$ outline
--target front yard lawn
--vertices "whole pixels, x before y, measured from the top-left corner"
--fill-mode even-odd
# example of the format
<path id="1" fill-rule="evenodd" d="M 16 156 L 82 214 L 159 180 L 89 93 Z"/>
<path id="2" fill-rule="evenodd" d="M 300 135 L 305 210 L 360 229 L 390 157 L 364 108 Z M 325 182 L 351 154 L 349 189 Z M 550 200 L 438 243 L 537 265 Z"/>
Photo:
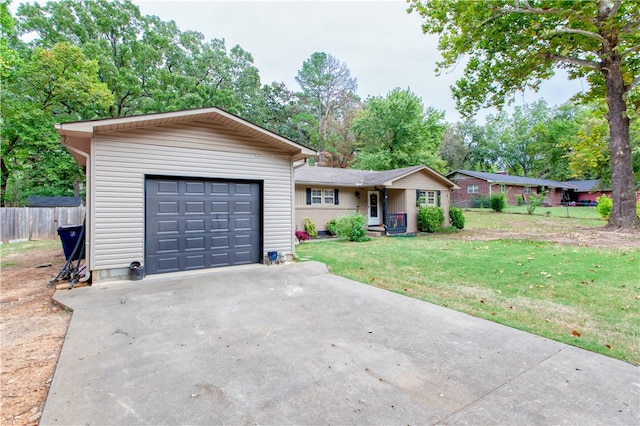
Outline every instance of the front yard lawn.
<path id="1" fill-rule="evenodd" d="M 297 256 L 326 263 L 332 273 L 463 312 L 640 365 L 640 249 L 610 249 L 563 245 L 547 242 L 519 240 L 468 241 L 437 235 L 433 236 L 375 238 L 365 244 L 333 241 L 300 244 L 297 248 Z"/>

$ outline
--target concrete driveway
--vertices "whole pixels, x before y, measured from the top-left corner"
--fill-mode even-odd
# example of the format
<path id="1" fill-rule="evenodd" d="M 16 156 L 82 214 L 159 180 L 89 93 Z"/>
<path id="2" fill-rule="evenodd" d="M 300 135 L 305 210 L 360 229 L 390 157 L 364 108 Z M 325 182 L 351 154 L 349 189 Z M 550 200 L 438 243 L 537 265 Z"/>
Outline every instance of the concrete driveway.
<path id="1" fill-rule="evenodd" d="M 171 424 L 481 424 L 546 425 L 567 424 L 640 424 L 640 369 L 633 365 L 329 274 L 325 266 L 315 261 L 285 265 L 237 267 L 190 274 L 153 276 L 137 281 L 57 292 L 55 299 L 75 310 L 40 424 L 44 425 Z"/>

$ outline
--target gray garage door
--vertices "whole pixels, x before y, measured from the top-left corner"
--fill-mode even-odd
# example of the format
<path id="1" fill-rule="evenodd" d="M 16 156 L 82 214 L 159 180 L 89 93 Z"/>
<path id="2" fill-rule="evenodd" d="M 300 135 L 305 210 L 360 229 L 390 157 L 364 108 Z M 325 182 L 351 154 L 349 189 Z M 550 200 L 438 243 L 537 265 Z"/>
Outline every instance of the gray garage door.
<path id="1" fill-rule="evenodd" d="M 146 183 L 145 226 L 145 269 L 148 274 L 154 274 L 253 263 L 261 262 L 262 229 L 261 206 L 261 184 L 256 182 L 186 179 L 161 177 L 147 177 Z"/>

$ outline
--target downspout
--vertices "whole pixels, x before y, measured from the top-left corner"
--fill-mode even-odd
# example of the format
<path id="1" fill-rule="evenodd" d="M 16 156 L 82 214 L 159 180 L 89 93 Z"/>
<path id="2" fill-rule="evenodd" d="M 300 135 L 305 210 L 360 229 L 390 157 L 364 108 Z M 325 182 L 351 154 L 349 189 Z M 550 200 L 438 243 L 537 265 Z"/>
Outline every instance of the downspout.
<path id="1" fill-rule="evenodd" d="M 90 206 L 89 202 L 90 196 L 90 185 L 89 183 L 91 166 L 90 165 L 90 155 L 68 144 L 66 135 L 61 140 L 62 145 L 69 150 L 85 158 L 86 162 L 85 171 L 85 175 L 87 179 L 86 192 L 85 219 L 85 254 L 86 258 L 85 269 L 85 276 L 77 281 L 81 282 L 85 282 L 89 280 L 91 276 L 91 273 L 89 265 L 89 261 L 91 241 L 90 242 L 91 232 L 87 232 L 90 227 Z"/>

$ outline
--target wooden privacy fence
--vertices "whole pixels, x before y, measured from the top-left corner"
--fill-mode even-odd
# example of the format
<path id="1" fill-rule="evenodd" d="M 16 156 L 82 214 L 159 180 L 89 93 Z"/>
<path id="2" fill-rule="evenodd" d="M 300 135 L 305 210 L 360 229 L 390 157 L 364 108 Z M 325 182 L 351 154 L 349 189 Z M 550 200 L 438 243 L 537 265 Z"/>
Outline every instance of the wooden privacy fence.
<path id="1" fill-rule="evenodd" d="M 85 217 L 85 206 L 78 207 L 29 207 L 15 208 L 5 207 L 1 208 L 1 217 L 0 228 L 1 238 L 3 243 L 19 241 L 51 239 L 58 238 L 57 231 L 59 226 L 71 224 L 82 224 Z"/>

